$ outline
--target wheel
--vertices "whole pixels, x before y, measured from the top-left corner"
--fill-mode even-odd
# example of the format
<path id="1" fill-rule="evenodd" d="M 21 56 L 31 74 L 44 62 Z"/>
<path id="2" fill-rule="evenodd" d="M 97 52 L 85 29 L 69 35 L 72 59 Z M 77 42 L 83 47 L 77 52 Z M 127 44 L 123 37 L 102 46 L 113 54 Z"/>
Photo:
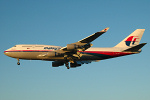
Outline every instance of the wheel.
<path id="1" fill-rule="evenodd" d="M 18 62 L 17 61 L 17 65 L 20 65 L 19 58 L 17 58 Z"/>
<path id="2" fill-rule="evenodd" d="M 19 61 L 17 64 L 18 65 L 20 65 Z"/>
<path id="3" fill-rule="evenodd" d="M 68 70 L 70 68 L 69 65 L 68 61 L 67 63 L 66 61 L 65 65 L 67 68 Z"/>

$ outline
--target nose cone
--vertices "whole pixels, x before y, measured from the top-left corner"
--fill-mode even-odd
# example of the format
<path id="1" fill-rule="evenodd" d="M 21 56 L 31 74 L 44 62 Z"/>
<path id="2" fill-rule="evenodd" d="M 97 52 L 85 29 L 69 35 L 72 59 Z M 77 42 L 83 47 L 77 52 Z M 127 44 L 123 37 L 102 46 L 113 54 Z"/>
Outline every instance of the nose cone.
<path id="1" fill-rule="evenodd" d="M 4 52 L 5 55 L 9 56 L 9 53 L 6 49 Z"/>
<path id="2" fill-rule="evenodd" d="M 16 49 L 14 48 L 17 46 L 13 46 L 15 47 L 12 47 L 4 51 L 4 53 L 6 56 L 13 57 L 14 55 L 12 51 Z"/>
<path id="3" fill-rule="evenodd" d="M 11 57 L 12 56 L 11 52 L 11 48 L 4 51 L 4 53 L 5 55 Z"/>

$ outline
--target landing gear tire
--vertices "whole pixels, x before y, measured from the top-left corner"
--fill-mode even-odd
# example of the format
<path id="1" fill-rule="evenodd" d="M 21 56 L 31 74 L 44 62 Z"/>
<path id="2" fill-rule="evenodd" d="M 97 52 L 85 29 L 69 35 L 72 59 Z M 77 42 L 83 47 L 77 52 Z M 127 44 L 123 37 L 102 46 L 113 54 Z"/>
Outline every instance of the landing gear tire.
<path id="1" fill-rule="evenodd" d="M 19 61 L 17 64 L 18 65 L 20 65 Z"/>
<path id="2" fill-rule="evenodd" d="M 66 69 L 70 69 L 68 61 L 67 63 L 66 61 L 65 66 L 68 68 Z"/>

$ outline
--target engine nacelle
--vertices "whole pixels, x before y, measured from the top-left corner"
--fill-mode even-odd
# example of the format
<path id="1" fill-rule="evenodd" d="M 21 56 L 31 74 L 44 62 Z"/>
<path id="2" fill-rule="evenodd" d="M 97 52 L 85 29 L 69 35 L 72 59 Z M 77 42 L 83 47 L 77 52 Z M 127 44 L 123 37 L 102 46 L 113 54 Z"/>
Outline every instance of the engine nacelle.
<path id="1" fill-rule="evenodd" d="M 58 67 L 64 65 L 64 62 L 63 62 L 56 61 L 52 62 L 52 67 Z"/>
<path id="2" fill-rule="evenodd" d="M 79 46 L 75 44 L 67 44 L 67 50 L 74 50 L 78 48 Z"/>
<path id="3" fill-rule="evenodd" d="M 81 66 L 81 64 L 74 63 L 70 63 L 70 67 L 74 68 L 75 67 Z"/>

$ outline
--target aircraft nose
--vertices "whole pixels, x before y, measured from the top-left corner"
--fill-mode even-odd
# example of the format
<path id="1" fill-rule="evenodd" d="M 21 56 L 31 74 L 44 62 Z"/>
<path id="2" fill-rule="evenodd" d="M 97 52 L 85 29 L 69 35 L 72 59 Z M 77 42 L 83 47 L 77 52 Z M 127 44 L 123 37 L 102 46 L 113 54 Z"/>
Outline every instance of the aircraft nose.
<path id="1" fill-rule="evenodd" d="M 4 54 L 7 55 L 7 51 L 4 51 Z"/>
<path id="2" fill-rule="evenodd" d="M 4 54 L 7 56 L 9 56 L 9 52 L 6 50 L 5 49 Z"/>
<path id="3" fill-rule="evenodd" d="M 10 48 L 6 50 L 5 49 L 4 54 L 7 56 L 12 57 L 12 52 L 11 54 L 12 48 Z"/>

